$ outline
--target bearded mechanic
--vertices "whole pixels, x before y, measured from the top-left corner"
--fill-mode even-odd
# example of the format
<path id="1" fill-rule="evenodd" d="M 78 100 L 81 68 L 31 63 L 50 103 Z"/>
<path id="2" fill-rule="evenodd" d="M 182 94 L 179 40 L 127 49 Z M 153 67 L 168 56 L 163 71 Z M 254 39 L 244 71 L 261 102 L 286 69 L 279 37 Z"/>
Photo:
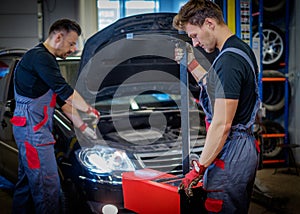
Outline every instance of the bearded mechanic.
<path id="1" fill-rule="evenodd" d="M 187 55 L 188 69 L 199 84 L 201 89 L 199 101 L 205 112 L 208 125 L 206 140 L 202 153 L 198 161 L 193 161 L 194 168 L 187 174 L 178 188 L 184 190 L 188 196 L 192 196 L 192 187 L 197 184 L 199 180 L 203 178 L 203 187 L 207 193 L 207 197 L 204 203 L 206 210 L 210 213 L 230 213 L 247 214 L 258 164 L 258 156 L 259 150 L 252 132 L 251 128 L 255 121 L 256 115 L 260 102 L 258 93 L 257 80 L 258 67 L 254 53 L 248 45 L 231 32 L 224 22 L 222 12 L 218 5 L 208 0 L 190 0 L 183 6 L 173 20 L 173 24 L 175 28 L 185 31 L 191 39 L 194 47 L 199 46 L 207 52 L 212 52 L 217 48 L 219 52 L 209 71 L 205 71 L 195 58 L 192 47 L 187 48 Z M 175 59 L 179 64 L 183 54 L 183 49 L 178 46 L 175 50 Z"/>
<path id="2" fill-rule="evenodd" d="M 77 110 L 85 112 L 97 121 L 100 116 L 99 112 L 84 101 L 78 92 L 68 85 L 61 74 L 56 58 L 57 57 L 64 59 L 76 50 L 76 43 L 81 33 L 81 27 L 75 22 L 68 19 L 60 19 L 53 23 L 49 30 L 49 35 L 45 42 L 39 44 L 26 53 L 16 67 L 14 80 L 16 107 L 12 121 L 14 135 L 19 151 L 18 181 L 15 187 L 13 202 L 13 213 L 40 213 L 59 213 L 60 181 L 54 151 L 54 147 L 55 141 L 52 134 L 53 115 L 56 104 L 56 97 L 58 103 L 67 116 L 71 119 L 75 126 L 81 130 L 84 134 L 91 138 L 96 138 L 96 133 L 83 122 Z"/>

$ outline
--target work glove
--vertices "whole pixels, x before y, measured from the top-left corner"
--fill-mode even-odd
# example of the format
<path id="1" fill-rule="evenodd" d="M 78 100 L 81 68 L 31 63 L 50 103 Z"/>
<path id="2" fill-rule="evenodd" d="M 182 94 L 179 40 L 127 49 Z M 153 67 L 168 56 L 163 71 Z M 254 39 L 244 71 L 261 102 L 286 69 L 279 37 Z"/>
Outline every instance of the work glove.
<path id="1" fill-rule="evenodd" d="M 98 124 L 100 117 L 100 112 L 96 110 L 96 109 L 91 106 L 89 106 L 87 112 L 86 110 L 87 115 L 93 118 L 95 118 L 92 123 L 94 125 Z"/>
<path id="2" fill-rule="evenodd" d="M 195 65 L 192 65 L 196 63 L 198 64 L 195 58 L 195 57 L 192 45 L 188 43 L 186 43 L 187 58 L 187 63 L 190 73 L 195 67 Z M 184 55 L 184 49 L 179 47 L 179 46 L 177 43 L 176 46 L 174 50 L 175 57 L 174 59 L 179 65 Z M 191 68 L 192 70 L 189 69 Z"/>
<path id="3" fill-rule="evenodd" d="M 198 183 L 203 177 L 206 168 L 197 161 L 196 160 L 192 160 L 193 169 L 188 173 L 186 174 L 178 188 L 180 190 L 184 190 L 187 196 L 189 197 L 193 196 L 192 187 L 196 186 Z"/>
<path id="4" fill-rule="evenodd" d="M 96 132 L 87 125 L 87 123 L 83 123 L 79 128 L 79 129 L 83 134 L 84 135 L 88 138 L 91 139 L 96 140 L 94 139 L 98 139 L 97 138 Z"/>

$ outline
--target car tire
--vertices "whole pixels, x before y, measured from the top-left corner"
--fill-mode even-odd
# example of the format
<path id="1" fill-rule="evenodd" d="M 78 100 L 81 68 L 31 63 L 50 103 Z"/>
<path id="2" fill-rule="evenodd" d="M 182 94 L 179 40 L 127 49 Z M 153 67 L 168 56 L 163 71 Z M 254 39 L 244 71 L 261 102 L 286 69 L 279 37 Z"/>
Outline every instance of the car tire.
<path id="1" fill-rule="evenodd" d="M 263 157 L 266 158 L 273 158 L 277 156 L 281 153 L 282 149 L 282 148 L 278 146 L 284 143 L 284 138 L 280 137 L 279 138 L 275 138 L 271 137 L 273 138 L 264 138 L 262 143 L 263 153 Z M 262 122 L 261 127 L 261 133 L 264 134 L 280 134 L 284 133 L 284 128 L 278 123 L 274 121 L 268 120 L 266 120 Z"/>
<path id="2" fill-rule="evenodd" d="M 78 192 L 78 187 L 70 180 L 65 180 L 62 184 L 62 193 L 61 208 L 62 212 L 60 213 L 64 214 L 79 213 L 92 214 L 92 212 L 89 208 L 83 195 Z"/>
<path id="3" fill-rule="evenodd" d="M 285 0 L 274 0 L 272 1 L 264 1 L 263 4 L 263 15 L 265 19 L 275 20 L 273 19 L 275 19 L 284 17 L 285 11 Z M 254 0 L 253 3 L 253 7 L 257 12 L 259 9 L 260 0 Z"/>
<path id="4" fill-rule="evenodd" d="M 281 81 L 265 81 L 262 88 L 263 90 L 263 106 L 267 109 L 265 110 L 272 111 L 272 112 L 281 110 L 284 107 L 285 103 L 285 82 Z M 263 77 L 270 77 L 274 78 L 278 77 L 279 78 L 284 77 L 284 74 L 282 72 L 275 70 L 264 70 L 263 73 Z M 290 90 L 289 88 L 289 92 L 290 94 Z"/>
<path id="5" fill-rule="evenodd" d="M 263 65 L 264 69 L 272 69 L 280 67 L 283 62 L 284 62 L 285 50 L 285 44 L 284 33 L 278 28 L 272 25 L 268 24 L 263 26 L 263 31 L 262 29 L 263 37 L 263 52 L 262 50 L 263 56 Z M 260 38 L 259 31 L 257 26 L 253 26 L 253 38 L 259 39 Z"/>
<path id="6" fill-rule="evenodd" d="M 263 106 L 266 110 L 266 118 L 271 119 L 275 119 L 283 115 L 285 110 L 286 99 L 285 84 L 287 84 L 283 81 L 264 81 L 263 84 L 262 88 L 263 92 L 262 97 L 262 102 Z M 285 76 L 282 72 L 275 70 L 264 70 L 263 73 L 263 77 L 280 78 L 285 77 Z M 288 84 L 288 100 L 290 101 L 289 97 L 291 96 L 291 87 L 289 83 Z"/>
<path id="7" fill-rule="evenodd" d="M 68 214 L 69 212 L 69 202 L 66 192 L 62 189 L 61 188 L 60 197 L 60 214 Z"/>

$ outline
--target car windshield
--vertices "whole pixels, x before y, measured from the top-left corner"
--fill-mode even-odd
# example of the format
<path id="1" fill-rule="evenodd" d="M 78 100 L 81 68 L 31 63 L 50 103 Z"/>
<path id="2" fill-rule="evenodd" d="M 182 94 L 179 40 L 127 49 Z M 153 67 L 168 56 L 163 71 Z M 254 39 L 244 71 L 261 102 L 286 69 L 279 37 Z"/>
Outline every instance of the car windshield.
<path id="1" fill-rule="evenodd" d="M 80 61 L 80 57 L 70 57 L 66 60 L 58 59 L 58 63 L 62 74 L 63 76 L 70 85 L 74 88 L 76 84 L 76 81 L 78 73 Z"/>
<path id="2" fill-rule="evenodd" d="M 157 111 L 178 110 L 181 105 L 181 101 L 180 88 L 179 83 L 169 83 L 163 82 L 149 83 L 143 82 L 141 83 L 127 84 L 127 85 L 107 87 L 99 91 L 96 99 L 95 106 L 103 115 L 111 114 L 115 114 L 128 112 L 147 111 Z M 192 98 L 190 100 L 190 108 L 195 109 L 197 108 L 196 104 Z"/>
<path id="3" fill-rule="evenodd" d="M 180 96 L 176 94 L 168 94 L 157 92 L 149 92 L 149 93 L 137 95 L 128 95 L 111 99 L 99 100 L 101 101 L 96 102 L 96 107 L 100 106 L 105 109 L 107 109 L 110 107 L 114 108 L 114 106 L 119 106 L 115 109 L 121 111 L 125 111 L 129 109 L 133 111 L 142 110 L 162 110 L 168 108 L 177 108 L 176 101 L 180 101 Z"/>

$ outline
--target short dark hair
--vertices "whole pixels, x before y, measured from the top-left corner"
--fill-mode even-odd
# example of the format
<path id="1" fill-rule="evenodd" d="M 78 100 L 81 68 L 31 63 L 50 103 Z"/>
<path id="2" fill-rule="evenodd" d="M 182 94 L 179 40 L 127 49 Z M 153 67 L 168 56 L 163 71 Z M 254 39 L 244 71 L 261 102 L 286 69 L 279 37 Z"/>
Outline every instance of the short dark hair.
<path id="1" fill-rule="evenodd" d="M 224 23 L 223 14 L 221 9 L 218 5 L 213 2 L 209 0 L 189 0 L 186 4 L 181 7 L 179 13 L 174 17 L 173 21 L 173 25 L 176 29 L 183 30 L 184 30 L 186 24 L 189 23 L 195 25 L 202 26 L 206 18 L 213 18 L 218 22 L 216 23 L 222 24 Z"/>
<path id="2" fill-rule="evenodd" d="M 69 33 L 71 31 L 73 31 L 77 33 L 79 37 L 81 34 L 81 29 L 80 25 L 76 22 L 72 20 L 68 19 L 60 19 L 56 21 L 51 25 L 51 26 L 49 30 L 49 35 L 54 32 L 56 31 L 60 31 L 64 30 Z"/>

